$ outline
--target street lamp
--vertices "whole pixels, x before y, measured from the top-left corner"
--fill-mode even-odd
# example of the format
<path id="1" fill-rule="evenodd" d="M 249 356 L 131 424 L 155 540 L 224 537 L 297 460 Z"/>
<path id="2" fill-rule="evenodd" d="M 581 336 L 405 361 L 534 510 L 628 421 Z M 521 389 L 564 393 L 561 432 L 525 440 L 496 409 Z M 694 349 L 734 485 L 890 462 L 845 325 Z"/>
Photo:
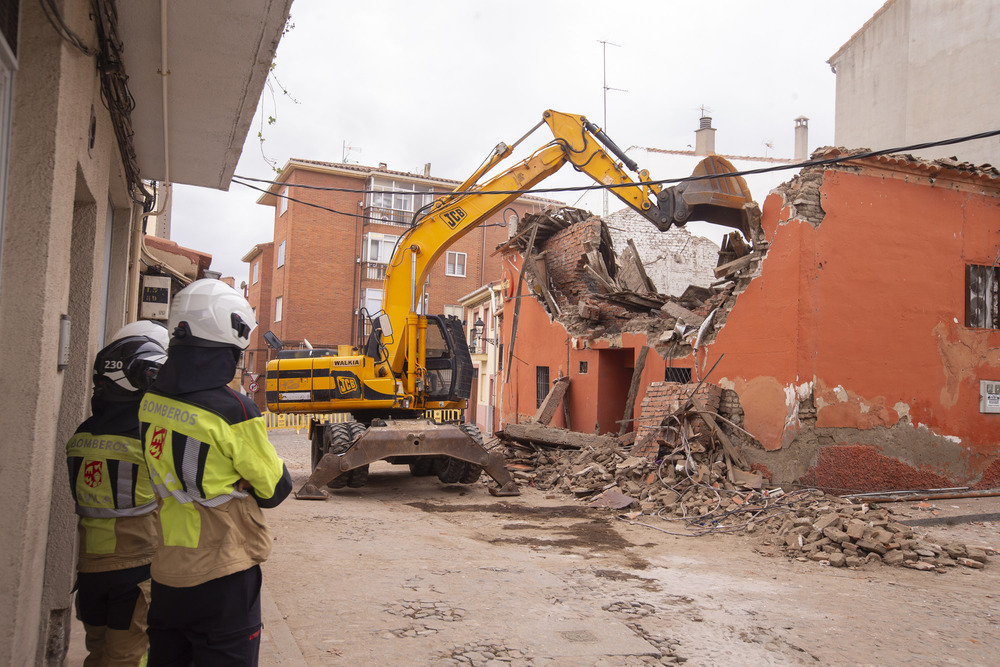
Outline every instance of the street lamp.
<path id="1" fill-rule="evenodd" d="M 478 317 L 473 326 L 473 334 L 474 346 L 477 350 L 479 347 L 479 342 L 496 345 L 498 340 L 485 337 L 485 324 L 481 317 Z"/>

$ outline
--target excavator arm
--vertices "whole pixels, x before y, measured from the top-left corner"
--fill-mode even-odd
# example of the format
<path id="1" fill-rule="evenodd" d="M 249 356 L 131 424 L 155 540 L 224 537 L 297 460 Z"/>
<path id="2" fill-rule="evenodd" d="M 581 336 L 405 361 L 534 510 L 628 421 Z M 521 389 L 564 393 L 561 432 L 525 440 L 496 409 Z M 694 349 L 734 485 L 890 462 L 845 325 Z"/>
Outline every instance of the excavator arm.
<path id="1" fill-rule="evenodd" d="M 480 168 L 453 192 L 436 200 L 427 214 L 399 240 L 384 279 L 383 306 L 396 334 L 386 346 L 389 365 L 398 378 L 407 359 L 412 360 L 417 371 L 405 373 L 404 393 L 414 396 L 423 358 L 418 349 L 420 318 L 416 313 L 418 291 L 425 282 L 429 269 L 449 247 L 496 212 L 569 163 L 599 183 L 610 187 L 611 192 L 662 231 L 696 218 L 739 229 L 749 237 L 754 205 L 742 177 L 728 176 L 736 169 L 724 158 L 712 156 L 702 160 L 693 176 L 703 178 L 667 188 L 651 182 L 647 170 L 637 171 L 637 165 L 595 125 L 582 116 L 547 110 L 543 119 L 527 136 L 545 122 L 555 138 L 521 162 L 480 184 L 478 180 L 512 153 L 513 148 L 501 143 Z M 635 181 L 623 170 L 623 165 L 638 175 Z M 397 331 L 404 322 L 404 332 Z M 616 161 L 609 152 L 622 161 Z"/>

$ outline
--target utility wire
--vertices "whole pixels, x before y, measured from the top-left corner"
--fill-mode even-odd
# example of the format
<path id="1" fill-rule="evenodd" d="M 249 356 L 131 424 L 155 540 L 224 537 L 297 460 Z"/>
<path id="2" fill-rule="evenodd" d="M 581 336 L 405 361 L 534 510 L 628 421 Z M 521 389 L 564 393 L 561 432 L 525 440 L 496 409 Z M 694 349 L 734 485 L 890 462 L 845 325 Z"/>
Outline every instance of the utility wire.
<path id="1" fill-rule="evenodd" d="M 478 189 L 462 191 L 434 191 L 419 193 L 437 195 L 460 195 L 483 194 L 512 195 L 609 190 L 647 185 L 661 185 L 751 175 L 810 167 L 829 165 L 861 159 L 974 141 L 1000 135 L 1000 130 L 993 130 L 975 134 L 893 148 L 862 152 L 783 165 L 744 170 L 723 174 L 713 174 L 614 184 L 595 184 L 576 186 L 511 190 L 486 190 Z M 378 194 L 386 191 L 380 190 L 330 187 L 290 183 L 236 175 L 233 182 L 279 197 L 285 197 L 292 201 L 299 201 L 287 196 L 249 185 L 246 181 L 311 190 L 363 194 Z"/>

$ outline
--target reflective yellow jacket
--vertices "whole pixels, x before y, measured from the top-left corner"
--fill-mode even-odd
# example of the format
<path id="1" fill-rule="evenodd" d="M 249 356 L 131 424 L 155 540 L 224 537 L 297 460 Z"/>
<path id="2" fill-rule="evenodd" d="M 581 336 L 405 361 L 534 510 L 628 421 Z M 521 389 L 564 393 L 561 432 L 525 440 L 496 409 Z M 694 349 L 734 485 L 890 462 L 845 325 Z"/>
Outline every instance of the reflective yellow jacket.
<path id="1" fill-rule="evenodd" d="M 143 397 L 139 412 L 145 460 L 160 504 L 159 543 L 151 570 L 153 580 L 172 587 L 188 587 L 250 568 L 268 558 L 272 539 L 259 504 L 274 496 L 279 483 L 290 490 L 290 480 L 282 462 L 268 439 L 264 423 L 254 402 L 224 386 L 171 396 L 159 392 L 159 383 Z M 238 488 L 239 481 L 244 480 L 253 488 L 251 494 Z"/>
<path id="2" fill-rule="evenodd" d="M 135 402 L 95 404 L 96 414 L 81 424 L 66 446 L 70 486 L 78 516 L 79 551 L 77 569 L 81 572 L 101 572 L 142 566 L 151 562 L 156 542 L 156 500 L 142 453 L 136 410 L 139 405 Z"/>

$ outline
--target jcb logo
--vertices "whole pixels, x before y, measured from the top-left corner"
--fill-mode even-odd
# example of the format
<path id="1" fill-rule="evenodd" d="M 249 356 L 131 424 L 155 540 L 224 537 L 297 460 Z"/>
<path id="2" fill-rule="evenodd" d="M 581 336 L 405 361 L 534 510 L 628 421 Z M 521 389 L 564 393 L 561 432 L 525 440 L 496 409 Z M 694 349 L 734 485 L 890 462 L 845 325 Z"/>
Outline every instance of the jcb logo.
<path id="1" fill-rule="evenodd" d="M 461 208 L 458 208 L 443 214 L 444 221 L 452 228 L 455 228 L 459 223 L 467 217 L 467 213 Z"/>
<path id="2" fill-rule="evenodd" d="M 337 377 L 337 381 L 338 391 L 342 394 L 346 394 L 357 391 L 358 387 L 357 379 L 353 377 L 345 377 Z"/>

